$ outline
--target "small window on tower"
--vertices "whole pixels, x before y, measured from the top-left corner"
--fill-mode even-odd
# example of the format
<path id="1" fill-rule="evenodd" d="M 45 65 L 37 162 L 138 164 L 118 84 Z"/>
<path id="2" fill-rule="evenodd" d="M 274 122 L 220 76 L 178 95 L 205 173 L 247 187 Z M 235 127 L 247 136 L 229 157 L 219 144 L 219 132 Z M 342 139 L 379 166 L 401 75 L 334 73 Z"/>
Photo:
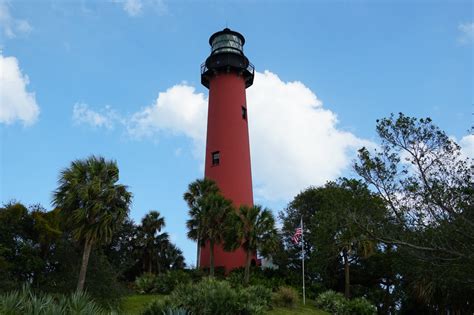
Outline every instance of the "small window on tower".
<path id="1" fill-rule="evenodd" d="M 247 111 L 246 107 L 242 106 L 242 118 L 245 120 L 247 120 Z"/>
<path id="2" fill-rule="evenodd" d="M 220 159 L 220 152 L 218 151 L 214 151 L 216 152 L 212 152 L 212 165 L 215 166 L 219 165 Z"/>

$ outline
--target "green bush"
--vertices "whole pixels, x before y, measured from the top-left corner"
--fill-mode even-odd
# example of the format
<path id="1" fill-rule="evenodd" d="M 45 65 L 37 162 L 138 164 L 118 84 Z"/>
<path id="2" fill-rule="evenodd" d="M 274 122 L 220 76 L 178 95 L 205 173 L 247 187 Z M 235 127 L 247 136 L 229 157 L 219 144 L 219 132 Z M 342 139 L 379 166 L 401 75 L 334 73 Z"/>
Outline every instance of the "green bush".
<path id="1" fill-rule="evenodd" d="M 254 315 L 264 314 L 266 310 L 270 308 L 271 304 L 272 293 L 271 290 L 263 286 L 249 286 L 251 287 L 244 288 L 239 291 L 240 309 L 241 314 L 256 314 Z"/>
<path id="2" fill-rule="evenodd" d="M 356 298 L 349 301 L 348 302 L 347 308 L 348 310 L 348 314 L 363 315 L 372 315 L 377 314 L 377 308 L 364 298 Z"/>
<path id="3" fill-rule="evenodd" d="M 329 290 L 319 295 L 316 300 L 316 306 L 330 313 L 337 315 L 372 315 L 377 313 L 377 308 L 364 298 L 356 298 L 352 300 L 347 300 L 341 293 L 337 293 L 331 290 Z"/>
<path id="4" fill-rule="evenodd" d="M 239 314 L 239 302 L 237 292 L 226 282 L 207 278 L 196 284 L 178 286 L 173 292 L 171 296 L 172 300 L 188 311 L 194 314 Z"/>
<path id="5" fill-rule="evenodd" d="M 298 301 L 298 294 L 294 288 L 290 287 L 280 287 L 273 295 L 273 303 L 278 306 L 289 307 L 295 307 Z"/>
<path id="6" fill-rule="evenodd" d="M 316 300 L 316 306 L 332 314 L 338 315 L 342 314 L 346 314 L 347 306 L 347 301 L 344 296 L 340 293 L 330 290 L 325 292 L 324 292 L 319 295 Z"/>
<path id="7" fill-rule="evenodd" d="M 204 315 L 208 314 L 212 315 L 217 314 L 240 315 L 263 315 L 270 305 L 271 297 L 271 290 L 262 286 L 251 286 L 247 288 L 232 288 L 228 282 L 208 278 L 204 278 L 201 282 L 194 284 L 191 283 L 178 285 L 169 297 L 162 300 L 153 302 L 147 308 L 142 314 L 144 315 L 181 314 L 195 314 Z"/>
<path id="8" fill-rule="evenodd" d="M 69 296 L 60 295 L 54 299 L 52 295 L 44 294 L 37 294 L 31 291 L 30 287 L 24 286 L 21 291 L 15 291 L 0 295 L 0 314 L 11 315 L 34 315 L 38 314 L 59 315 L 66 315 L 73 314 L 77 315 L 88 314 L 106 314 L 107 312 L 90 299 L 87 294 L 78 292 L 74 293 Z"/>
<path id="9" fill-rule="evenodd" d="M 191 275 L 186 272 L 182 270 L 173 270 L 158 275 L 146 273 L 139 277 L 135 281 L 135 285 L 138 292 L 142 294 L 153 293 L 167 294 L 171 293 L 178 284 L 186 284 L 192 281 Z"/>
<path id="10" fill-rule="evenodd" d="M 155 291 L 156 282 L 157 278 L 156 275 L 149 273 L 145 273 L 139 277 L 135 280 L 135 284 L 139 293 L 143 294 L 156 292 Z"/>
<path id="11" fill-rule="evenodd" d="M 272 289 L 287 285 L 289 284 L 283 276 L 279 274 L 272 270 L 263 270 L 258 267 L 252 267 L 250 273 L 251 273 L 249 285 L 257 285 L 266 287 Z M 225 279 L 234 287 L 243 286 L 244 282 L 244 268 L 239 268 L 231 271 Z"/>
<path id="12" fill-rule="evenodd" d="M 191 282 L 191 275 L 186 272 L 182 270 L 174 270 L 158 275 L 155 280 L 155 285 L 154 292 L 164 294 L 168 294 L 172 292 L 178 284 L 187 284 Z"/>

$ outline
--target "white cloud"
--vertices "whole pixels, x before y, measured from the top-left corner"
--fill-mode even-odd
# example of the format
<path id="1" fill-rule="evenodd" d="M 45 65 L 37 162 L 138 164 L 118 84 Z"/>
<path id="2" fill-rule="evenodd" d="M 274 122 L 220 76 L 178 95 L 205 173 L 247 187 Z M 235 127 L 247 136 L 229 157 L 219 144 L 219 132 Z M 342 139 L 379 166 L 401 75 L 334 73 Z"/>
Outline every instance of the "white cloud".
<path id="1" fill-rule="evenodd" d="M 103 111 L 99 112 L 89 109 L 88 105 L 84 103 L 76 103 L 73 108 L 73 121 L 77 124 L 83 124 L 98 128 L 103 127 L 107 129 L 113 129 L 115 122 L 120 120 L 120 118 L 108 105 Z"/>
<path id="2" fill-rule="evenodd" d="M 474 22 L 466 23 L 459 24 L 458 29 L 461 33 L 460 37 L 458 39 L 461 44 L 467 44 L 473 41 L 474 39 Z"/>
<path id="3" fill-rule="evenodd" d="M 192 139 L 195 145 L 195 154 L 202 158 L 204 149 L 207 115 L 207 98 L 201 93 L 196 93 L 194 88 L 183 83 L 172 87 L 164 92 L 159 93 L 158 97 L 152 105 L 132 115 L 127 124 L 128 133 L 135 138 L 140 138 L 169 133 L 176 135 L 183 135 Z"/>
<path id="4" fill-rule="evenodd" d="M 249 122 L 254 189 L 257 196 L 270 200 L 289 199 L 301 190 L 311 185 L 319 185 L 339 176 L 349 167 L 356 150 L 362 146 L 373 146 L 371 142 L 359 138 L 349 132 L 337 128 L 337 116 L 329 110 L 324 108 L 321 102 L 314 93 L 301 82 L 283 82 L 276 74 L 266 71 L 262 73 L 256 73 L 254 86 L 247 90 L 248 98 Z M 156 136 L 165 133 L 184 135 L 192 139 L 199 157 L 202 160 L 205 143 L 207 108 L 207 98 L 201 93 L 196 93 L 194 88 L 185 84 L 179 84 L 160 94 L 154 104 L 135 114 L 128 123 L 128 131 L 133 137 Z"/>
<path id="5" fill-rule="evenodd" d="M 151 8 L 158 12 L 158 14 L 165 14 L 167 11 L 167 6 L 163 0 L 111 0 L 115 3 L 121 4 L 124 10 L 129 16 L 134 17 L 140 16 L 143 12 L 146 7 Z"/>
<path id="6" fill-rule="evenodd" d="M 13 38 L 20 34 L 26 34 L 32 31 L 32 28 L 28 21 L 23 19 L 17 19 L 11 16 L 9 6 L 9 2 L 5 0 L 0 0 L 0 26 L 3 30 L 4 35 L 8 38 Z"/>
<path id="7" fill-rule="evenodd" d="M 125 2 L 124 0 L 123 6 L 124 10 L 131 16 L 135 16 L 139 15 L 142 11 L 143 5 L 141 1 L 139 0 L 126 0 Z"/>
<path id="8" fill-rule="evenodd" d="M 338 121 L 336 114 L 325 108 L 315 94 L 301 82 L 283 82 L 276 74 L 266 71 L 262 73 L 256 73 L 254 86 L 247 90 L 251 141 L 252 164 L 255 192 L 267 199 L 287 199 L 292 197 L 301 190 L 310 185 L 320 185 L 339 176 L 349 167 L 357 149 L 363 146 L 372 146 L 371 142 L 357 138 L 351 133 L 337 128 Z"/>
<path id="9" fill-rule="evenodd" d="M 467 135 L 462 138 L 461 139 L 459 143 L 461 147 L 461 151 L 463 155 L 472 159 L 474 159 L 474 134 L 469 134 L 471 135 Z"/>
<path id="10" fill-rule="evenodd" d="M 19 67 L 18 60 L 14 57 L 5 57 L 0 54 L 0 123 L 10 124 L 18 120 L 22 121 L 24 125 L 32 125 L 37 119 L 40 111 L 35 98 L 35 94 L 26 90 L 26 88 L 29 83 L 29 79 L 27 75 L 23 75 Z"/>

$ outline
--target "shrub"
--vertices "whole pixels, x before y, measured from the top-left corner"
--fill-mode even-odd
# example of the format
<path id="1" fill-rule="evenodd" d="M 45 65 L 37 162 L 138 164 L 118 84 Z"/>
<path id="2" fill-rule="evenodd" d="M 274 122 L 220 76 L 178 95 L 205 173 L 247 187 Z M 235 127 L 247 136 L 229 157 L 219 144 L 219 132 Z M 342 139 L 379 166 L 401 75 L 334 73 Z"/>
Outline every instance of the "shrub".
<path id="1" fill-rule="evenodd" d="M 370 303 L 369 301 L 364 298 L 357 298 L 350 300 L 347 304 L 347 308 L 348 314 L 363 315 L 372 315 L 377 314 L 377 310 L 375 306 Z"/>
<path id="2" fill-rule="evenodd" d="M 150 273 L 145 273 L 139 277 L 135 280 L 135 284 L 139 293 L 143 294 L 147 293 L 151 293 L 155 291 L 156 280 L 157 280 L 155 275 Z"/>
<path id="3" fill-rule="evenodd" d="M 257 285 L 266 287 L 270 289 L 278 288 L 281 286 L 289 285 L 288 284 L 285 277 L 279 274 L 272 270 L 263 270 L 258 267 L 252 267 L 251 270 L 250 280 L 249 285 Z M 231 271 L 228 275 L 226 279 L 234 287 L 238 287 L 244 285 L 244 268 L 239 268 Z"/>
<path id="4" fill-rule="evenodd" d="M 168 272 L 156 275 L 148 273 L 146 273 L 139 277 L 135 281 L 135 285 L 138 292 L 142 294 L 149 293 L 154 293 L 167 294 L 171 293 L 178 284 L 186 284 L 191 282 L 191 276 L 186 272 L 182 270 L 173 270 Z"/>
<path id="5" fill-rule="evenodd" d="M 182 284 L 186 284 L 191 282 L 191 276 L 183 270 L 175 270 L 160 274 L 156 277 L 155 282 L 154 292 L 164 294 L 169 294 L 174 290 L 177 285 Z"/>
<path id="6" fill-rule="evenodd" d="M 266 310 L 270 307 L 271 302 L 272 294 L 271 290 L 263 286 L 250 286 L 239 291 L 239 295 L 240 307 L 241 314 L 256 314 L 254 315 L 264 314 Z"/>
<path id="7" fill-rule="evenodd" d="M 88 294 L 77 292 L 67 296 L 61 295 L 54 299 L 52 295 L 44 294 L 35 294 L 28 286 L 24 286 L 21 291 L 15 291 L 1 295 L 0 296 L 0 314 L 16 315 L 45 314 L 52 315 L 73 314 L 77 315 L 88 314 L 107 314 L 104 310 L 89 298 Z"/>
<path id="8" fill-rule="evenodd" d="M 316 306 L 332 314 L 338 315 L 342 314 L 346 314 L 347 306 L 347 302 L 344 296 L 340 293 L 335 292 L 331 290 L 324 292 L 319 295 L 316 300 Z"/>
<path id="9" fill-rule="evenodd" d="M 330 290 L 320 294 L 316 300 L 316 306 L 330 313 L 337 315 L 344 315 L 348 314 L 353 315 L 372 315 L 377 313 L 377 308 L 364 298 L 356 298 L 352 300 L 347 300 L 341 293 L 337 293 Z"/>
<path id="10" fill-rule="evenodd" d="M 294 288 L 290 287 L 280 287 L 277 291 L 273 296 L 273 302 L 275 305 L 287 307 L 294 307 L 298 301 L 298 294 Z"/>
<path id="11" fill-rule="evenodd" d="M 269 307 L 271 299 L 271 290 L 261 286 L 251 286 L 247 288 L 232 288 L 228 282 L 209 278 L 205 278 L 200 282 L 195 284 L 191 283 L 178 285 L 167 300 L 155 302 L 147 308 L 145 315 L 165 314 L 162 312 L 182 312 L 180 314 L 185 311 L 191 314 L 196 314 L 203 315 L 210 314 L 251 315 L 249 314 L 259 315 L 263 314 Z"/>
<path id="12" fill-rule="evenodd" d="M 216 280 L 207 278 L 196 284 L 186 285 L 179 285 L 173 292 L 171 296 L 172 300 L 188 311 L 194 314 L 238 314 L 239 303 L 236 291 L 232 289 L 230 285 L 226 282 Z"/>

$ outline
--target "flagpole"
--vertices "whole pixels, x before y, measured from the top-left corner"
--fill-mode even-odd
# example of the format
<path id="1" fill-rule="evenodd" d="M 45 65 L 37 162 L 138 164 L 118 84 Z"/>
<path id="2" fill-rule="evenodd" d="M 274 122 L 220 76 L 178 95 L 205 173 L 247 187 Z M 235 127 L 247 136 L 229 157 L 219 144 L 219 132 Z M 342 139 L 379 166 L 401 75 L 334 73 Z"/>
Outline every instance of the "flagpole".
<path id="1" fill-rule="evenodd" d="M 301 215 L 301 234 L 302 240 L 301 238 L 302 250 L 302 273 L 303 291 L 303 303 L 305 306 L 305 274 L 304 261 L 305 257 L 304 252 L 304 235 L 303 218 Z"/>

